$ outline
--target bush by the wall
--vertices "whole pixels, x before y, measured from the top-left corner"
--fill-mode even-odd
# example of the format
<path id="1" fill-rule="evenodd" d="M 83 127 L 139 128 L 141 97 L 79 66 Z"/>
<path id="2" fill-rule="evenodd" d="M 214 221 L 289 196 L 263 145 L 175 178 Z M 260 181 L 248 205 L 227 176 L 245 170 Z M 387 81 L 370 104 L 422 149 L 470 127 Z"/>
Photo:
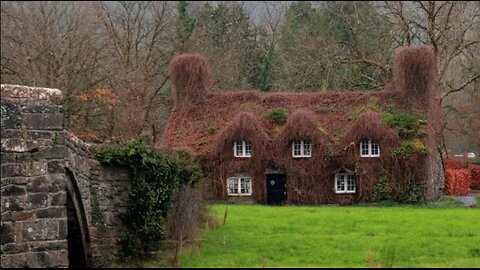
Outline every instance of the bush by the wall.
<path id="1" fill-rule="evenodd" d="M 445 185 L 445 193 L 448 195 L 465 195 L 470 192 L 471 176 L 471 172 L 467 169 L 448 169 L 447 167 L 445 174 L 446 178 Z"/>
<path id="2" fill-rule="evenodd" d="M 408 173 L 407 172 L 405 176 L 400 173 L 396 173 L 390 168 L 383 170 L 378 179 L 375 185 L 372 198 L 374 202 L 392 202 L 392 201 L 410 204 L 414 204 L 423 202 L 424 196 L 424 189 L 422 184 L 407 177 Z"/>
<path id="3" fill-rule="evenodd" d="M 478 165 L 473 165 L 473 164 L 468 167 L 471 172 L 472 177 L 471 180 L 471 186 L 470 184 L 471 189 L 478 190 L 480 190 L 480 166 Z"/>

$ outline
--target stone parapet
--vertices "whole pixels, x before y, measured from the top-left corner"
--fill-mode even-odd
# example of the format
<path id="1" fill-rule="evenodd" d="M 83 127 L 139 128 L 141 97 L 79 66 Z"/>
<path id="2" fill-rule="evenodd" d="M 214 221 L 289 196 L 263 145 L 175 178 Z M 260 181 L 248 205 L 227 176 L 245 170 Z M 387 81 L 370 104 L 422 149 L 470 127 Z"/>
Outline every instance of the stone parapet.
<path id="1" fill-rule="evenodd" d="M 63 93 L 57 89 L 53 89 L 12 85 L 1 85 L 1 227 L 1 253 L 2 267 L 68 267 L 68 260 L 66 195 L 66 181 L 64 169 L 62 165 L 65 155 L 64 136 Z"/>

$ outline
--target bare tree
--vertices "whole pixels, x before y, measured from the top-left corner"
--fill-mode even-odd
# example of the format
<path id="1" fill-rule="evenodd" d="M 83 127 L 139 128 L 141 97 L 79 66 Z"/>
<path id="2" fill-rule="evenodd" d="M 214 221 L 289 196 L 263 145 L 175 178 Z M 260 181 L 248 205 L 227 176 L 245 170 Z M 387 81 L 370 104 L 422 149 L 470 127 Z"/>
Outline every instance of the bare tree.
<path id="1" fill-rule="evenodd" d="M 439 65 L 439 81 L 443 92 L 442 100 L 453 93 L 461 91 L 473 83 L 480 77 L 480 72 L 478 59 L 480 48 L 480 39 L 478 33 L 480 29 L 480 6 L 479 2 L 455 1 L 426 1 L 404 2 L 385 2 L 384 8 L 390 16 L 392 25 L 394 29 L 393 35 L 397 37 L 395 46 L 418 44 L 427 44 L 432 46 L 436 54 Z"/>
<path id="2" fill-rule="evenodd" d="M 2 83 L 11 83 L 60 88 L 65 91 L 66 101 L 67 126 L 71 125 L 71 115 L 78 113 L 78 108 L 71 103 L 72 96 L 97 85 L 105 78 L 97 71 L 102 60 L 101 51 L 96 40 L 99 34 L 94 27 L 94 21 L 90 11 L 91 3 L 61 2 L 1 2 L 1 65 Z"/>
<path id="3" fill-rule="evenodd" d="M 165 110 L 156 110 L 165 108 L 165 104 L 159 97 L 159 93 L 163 90 L 168 80 L 167 73 L 168 64 L 174 52 L 175 43 L 173 30 L 174 16 L 172 3 L 166 2 L 139 2 L 121 1 L 116 3 L 102 2 L 96 4 L 98 17 L 105 40 L 106 48 L 109 57 L 105 66 L 108 79 L 108 85 L 118 93 L 121 105 L 116 109 L 117 119 L 123 119 L 128 129 L 124 131 L 123 137 L 137 136 L 147 131 L 155 140 L 163 122 L 155 121 L 159 119 L 167 120 L 165 116 L 159 117 L 157 113 L 165 114 Z"/>

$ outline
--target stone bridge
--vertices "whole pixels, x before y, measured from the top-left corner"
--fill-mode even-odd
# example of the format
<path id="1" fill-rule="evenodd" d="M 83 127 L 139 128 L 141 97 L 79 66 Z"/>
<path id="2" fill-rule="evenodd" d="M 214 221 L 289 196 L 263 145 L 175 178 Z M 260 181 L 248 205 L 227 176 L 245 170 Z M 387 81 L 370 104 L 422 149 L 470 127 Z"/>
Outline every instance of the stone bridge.
<path id="1" fill-rule="evenodd" d="M 12 85 L 1 85 L 1 267 L 72 267 L 101 266 L 108 263 L 116 251 L 118 239 L 125 231 L 118 214 L 125 210 L 129 191 L 129 172 L 124 168 L 103 166 L 91 155 L 90 145 L 86 144 L 64 129 L 63 95 L 60 90 Z"/>

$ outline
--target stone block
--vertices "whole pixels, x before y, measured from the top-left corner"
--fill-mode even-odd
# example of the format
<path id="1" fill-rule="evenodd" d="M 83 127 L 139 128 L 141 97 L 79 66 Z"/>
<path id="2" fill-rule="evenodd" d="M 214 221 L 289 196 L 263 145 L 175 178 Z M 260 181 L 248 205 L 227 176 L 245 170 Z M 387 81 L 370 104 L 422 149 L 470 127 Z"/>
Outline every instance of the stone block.
<path id="1" fill-rule="evenodd" d="M 22 238 L 24 242 L 34 241 L 57 240 L 58 238 L 58 223 L 56 220 L 47 219 L 43 220 L 28 221 L 23 223 Z"/>
<path id="2" fill-rule="evenodd" d="M 30 180 L 26 177 L 11 177 L 7 178 L 2 178 L 2 186 L 13 185 L 26 185 L 29 181 Z"/>
<path id="3" fill-rule="evenodd" d="M 25 243 L 8 243 L 10 244 L 6 244 L 2 245 L 2 254 L 14 254 L 26 252 L 29 250 L 28 245 Z"/>
<path id="4" fill-rule="evenodd" d="M 114 214 L 112 212 L 106 211 L 108 212 L 104 212 L 105 219 L 105 223 L 107 226 L 111 226 L 115 224 L 116 224 L 116 222 Z"/>
<path id="5" fill-rule="evenodd" d="M 64 100 L 62 91 L 58 89 L 26 86 L 19 85 L 1 84 L 1 90 L 2 100 L 6 98 L 25 100 L 28 103 L 34 103 L 45 102 L 43 103 L 62 105 Z"/>
<path id="6" fill-rule="evenodd" d="M 1 132 L 0 135 L 1 135 L 0 137 L 4 139 L 9 138 L 23 138 L 24 134 L 23 132 L 17 129 L 6 129 L 2 126 Z"/>
<path id="7" fill-rule="evenodd" d="M 61 267 L 68 267 L 68 251 L 66 250 L 59 250 L 57 251 L 53 251 L 47 252 L 47 256 L 46 267 L 56 267 L 54 268 Z"/>
<path id="8" fill-rule="evenodd" d="M 58 173 L 62 174 L 65 173 L 65 164 L 63 160 L 53 160 L 48 162 L 48 172 L 53 174 L 54 173 Z"/>
<path id="9" fill-rule="evenodd" d="M 63 219 L 58 219 L 58 231 L 59 229 L 58 236 L 58 240 L 63 240 L 67 238 L 68 232 L 68 225 L 67 218 L 61 218 Z"/>
<path id="10" fill-rule="evenodd" d="M 1 245 L 3 245 L 7 243 L 10 243 L 15 242 L 15 230 L 14 223 L 10 223 L 2 222 L 1 227 Z"/>
<path id="11" fill-rule="evenodd" d="M 17 105 L 10 100 L 8 99 L 4 99 L 2 96 L 1 103 L 1 125 L 2 129 L 20 129 L 22 124 L 21 114 L 19 109 Z"/>
<path id="12" fill-rule="evenodd" d="M 1 266 L 4 268 L 22 268 L 26 266 L 25 260 L 26 262 L 25 254 L 23 253 L 19 254 L 2 254 L 1 257 Z"/>
<path id="13" fill-rule="evenodd" d="M 2 164 L 1 167 L 1 176 L 2 178 L 6 177 L 25 176 L 26 174 L 26 164 L 12 163 L 8 163 L 10 164 Z"/>
<path id="14" fill-rule="evenodd" d="M 51 181 L 49 177 L 45 175 L 40 175 L 42 176 L 32 177 L 27 185 L 27 191 L 33 193 L 42 193 L 49 192 L 50 190 L 51 185 Z"/>
<path id="15" fill-rule="evenodd" d="M 30 104 L 28 105 L 22 105 L 21 108 L 24 113 L 41 113 L 48 114 L 59 113 L 63 113 L 63 106 L 53 105 L 38 105 Z"/>
<path id="16" fill-rule="evenodd" d="M 27 131 L 26 134 L 26 138 L 30 140 L 49 140 L 53 141 L 54 138 L 58 132 L 54 131 Z"/>
<path id="17" fill-rule="evenodd" d="M 65 192 L 61 192 L 56 194 L 51 195 L 50 205 L 55 206 L 65 206 L 66 204 L 66 194 Z"/>
<path id="18" fill-rule="evenodd" d="M 29 252 L 31 253 L 26 253 L 26 267 L 29 268 L 44 268 L 49 266 L 50 265 L 48 261 L 47 252 Z"/>
<path id="19" fill-rule="evenodd" d="M 23 195 L 26 193 L 26 189 L 25 186 L 13 185 L 9 185 L 3 188 L 2 187 L 2 191 L 1 195 L 6 197 L 9 196 L 16 196 Z"/>
<path id="20" fill-rule="evenodd" d="M 48 206 L 48 193 L 37 193 L 35 194 L 28 194 L 27 197 L 27 204 L 30 210 L 31 209 L 44 208 Z"/>
<path id="21" fill-rule="evenodd" d="M 3 222 L 12 221 L 12 211 L 7 211 L 3 212 L 2 210 L 1 217 L 1 221 Z"/>
<path id="22" fill-rule="evenodd" d="M 1 164 L 12 163 L 16 162 L 15 159 L 15 154 L 11 153 L 2 152 L 1 155 Z"/>
<path id="23" fill-rule="evenodd" d="M 24 124 L 27 129 L 34 130 L 63 130 L 64 125 L 63 121 L 64 121 L 64 114 L 24 114 Z"/>
<path id="24" fill-rule="evenodd" d="M 49 192 L 54 192 L 63 191 L 67 189 L 67 185 L 66 176 L 65 174 L 50 174 L 49 177 L 51 182 L 51 186 L 49 190 Z"/>
<path id="25" fill-rule="evenodd" d="M 19 211 L 17 212 L 13 212 L 12 215 L 12 220 L 16 221 L 20 221 L 32 219 L 34 218 L 34 212 L 32 211 Z"/>
<path id="26" fill-rule="evenodd" d="M 64 250 L 57 252 L 57 260 L 58 258 L 57 265 L 54 267 L 68 267 L 69 265 L 68 252 L 67 250 Z"/>
<path id="27" fill-rule="evenodd" d="M 66 208 L 64 207 L 51 207 L 49 208 L 36 210 L 35 213 L 36 213 L 36 217 L 40 219 L 43 218 L 57 218 L 66 217 Z"/>
<path id="28" fill-rule="evenodd" d="M 29 204 L 27 202 L 27 196 L 18 196 L 4 197 L 2 193 L 1 202 L 2 212 L 5 211 L 18 211 L 22 210 L 27 209 Z"/>
<path id="29" fill-rule="evenodd" d="M 39 151 L 32 154 L 32 158 L 35 160 L 50 159 L 64 159 L 66 156 L 66 147 L 64 146 L 56 145 L 52 145 L 51 141 L 51 146 L 44 148 Z"/>
<path id="30" fill-rule="evenodd" d="M 48 166 L 47 162 L 43 161 L 31 161 L 33 162 L 29 162 L 26 166 L 26 175 L 29 176 L 37 176 L 46 174 L 48 171 Z"/>
<path id="31" fill-rule="evenodd" d="M 68 245 L 67 240 L 61 240 L 59 241 L 36 242 L 32 242 L 28 244 L 29 250 L 34 252 L 47 251 L 64 250 L 68 250 Z"/>
<path id="32" fill-rule="evenodd" d="M 36 152 L 52 144 L 52 141 L 48 140 L 28 140 L 21 138 L 2 138 L 1 141 L 1 151 L 8 152 L 15 152 L 19 153 L 30 152 Z"/>

